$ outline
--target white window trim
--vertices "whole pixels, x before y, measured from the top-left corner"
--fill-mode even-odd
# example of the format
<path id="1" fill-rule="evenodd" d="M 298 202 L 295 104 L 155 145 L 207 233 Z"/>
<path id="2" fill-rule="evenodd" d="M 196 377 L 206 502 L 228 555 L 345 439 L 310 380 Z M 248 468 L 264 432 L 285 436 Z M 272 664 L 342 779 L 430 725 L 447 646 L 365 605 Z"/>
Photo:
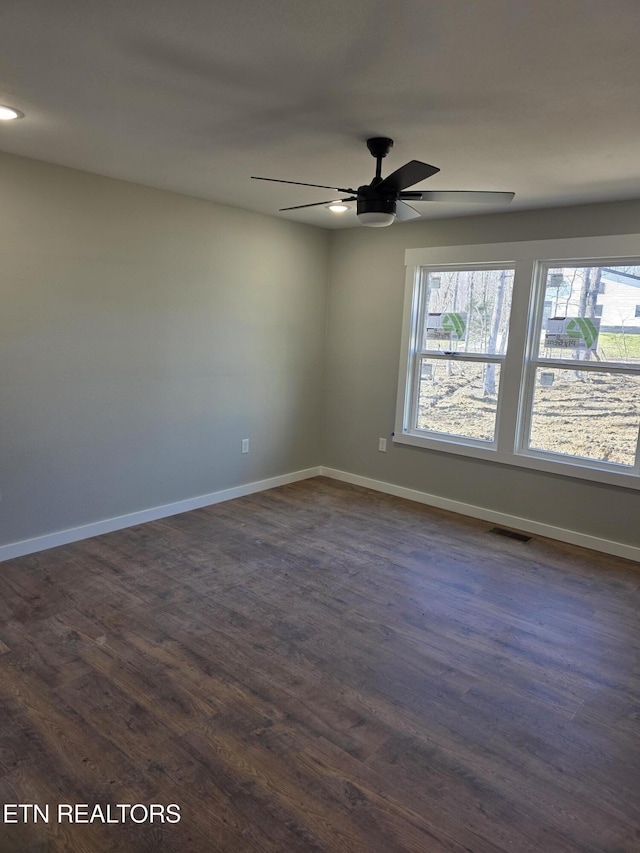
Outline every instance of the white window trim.
<path id="1" fill-rule="evenodd" d="M 635 469 L 616 468 L 609 463 L 563 456 L 556 460 L 532 450 L 517 449 L 516 442 L 520 425 L 518 419 L 533 371 L 529 363 L 528 341 L 533 339 L 528 324 L 536 319 L 533 300 L 544 296 L 541 288 L 532 286 L 543 265 L 561 266 L 576 263 L 586 266 L 620 263 L 627 259 L 640 257 L 640 234 L 475 245 L 411 249 L 405 252 L 406 276 L 394 442 L 582 479 L 639 489 L 638 458 Z M 449 266 L 453 269 L 471 264 L 486 265 L 511 265 L 515 268 L 510 319 L 508 352 L 502 363 L 495 441 L 491 444 L 458 437 L 421 436 L 408 431 L 413 355 L 417 348 L 417 331 L 413 321 L 420 289 L 418 285 L 421 266 Z"/>

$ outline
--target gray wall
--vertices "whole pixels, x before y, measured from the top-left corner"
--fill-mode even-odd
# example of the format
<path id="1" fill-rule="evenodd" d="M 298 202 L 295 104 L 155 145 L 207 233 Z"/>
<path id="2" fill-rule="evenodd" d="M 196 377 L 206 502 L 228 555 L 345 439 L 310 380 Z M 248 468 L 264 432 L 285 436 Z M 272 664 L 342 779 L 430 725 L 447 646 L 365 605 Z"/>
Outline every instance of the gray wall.
<path id="1" fill-rule="evenodd" d="M 401 325 L 405 249 L 426 246 L 640 232 L 640 202 L 411 223 L 389 229 L 353 229 L 331 233 L 235 209 L 0 153 L 0 220 L 3 252 L 0 299 L 0 545 L 38 536 L 321 464 L 449 498 L 640 546 L 640 493 L 406 446 L 390 446 L 386 455 L 377 451 L 377 439 L 393 430 Z M 251 454 L 240 455 L 240 438 L 251 438 Z"/>
<path id="2" fill-rule="evenodd" d="M 404 251 L 409 248 L 631 233 L 640 233 L 640 201 L 409 223 L 387 229 L 357 229 L 332 232 L 331 240 L 327 352 L 327 391 L 324 419 L 323 464 L 334 468 L 459 501 L 640 547 L 640 492 L 593 483 L 388 442 L 388 453 L 378 452 L 378 437 L 390 436 L 394 426 L 404 286 Z"/>
<path id="3" fill-rule="evenodd" d="M 13 156 L 0 155 L 0 220 L 2 243 L 0 300 L 0 545 L 204 494 L 319 464 L 324 354 L 328 234 L 318 229 Z M 240 455 L 240 438 L 251 439 L 250 455 Z"/>

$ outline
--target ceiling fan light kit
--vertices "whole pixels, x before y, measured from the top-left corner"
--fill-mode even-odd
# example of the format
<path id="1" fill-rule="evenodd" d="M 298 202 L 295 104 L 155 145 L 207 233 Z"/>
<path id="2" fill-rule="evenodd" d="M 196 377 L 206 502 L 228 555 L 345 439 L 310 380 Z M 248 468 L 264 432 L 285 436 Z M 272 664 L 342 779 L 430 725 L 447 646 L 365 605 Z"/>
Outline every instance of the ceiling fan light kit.
<path id="1" fill-rule="evenodd" d="M 357 215 L 358 220 L 361 225 L 372 227 L 386 227 L 394 223 L 396 217 L 395 210 L 395 203 L 393 212 L 389 212 L 370 210 L 361 210 L 359 202 Z"/>
<path id="2" fill-rule="evenodd" d="M 329 189 L 350 195 L 338 201 L 326 201 L 281 208 L 280 212 L 324 205 L 334 212 L 343 212 L 349 202 L 357 201 L 356 211 L 359 224 L 370 227 L 387 227 L 397 220 L 403 221 L 420 217 L 420 213 L 405 201 L 426 201 L 452 203 L 462 202 L 493 203 L 506 204 L 514 198 L 513 192 L 474 191 L 406 191 L 407 189 L 439 172 L 438 168 L 417 160 L 410 161 L 385 178 L 381 176 L 382 159 L 387 156 L 393 145 L 393 140 L 387 137 L 371 137 L 367 141 L 368 150 L 376 160 L 376 173 L 370 184 L 361 186 L 357 189 L 314 184 L 253 176 L 253 179 Z"/>

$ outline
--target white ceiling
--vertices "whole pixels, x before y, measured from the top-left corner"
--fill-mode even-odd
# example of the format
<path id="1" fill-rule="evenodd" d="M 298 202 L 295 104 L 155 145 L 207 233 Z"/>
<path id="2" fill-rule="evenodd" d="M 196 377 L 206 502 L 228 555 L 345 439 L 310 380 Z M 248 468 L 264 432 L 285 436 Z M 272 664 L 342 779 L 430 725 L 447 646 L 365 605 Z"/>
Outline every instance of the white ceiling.
<path id="1" fill-rule="evenodd" d="M 425 189 L 515 190 L 514 209 L 640 197 L 640 2 L 633 0 L 262 0 L 3 0 L 0 9 L 0 100 L 25 112 L 23 120 L 0 124 L 0 150 L 268 213 L 285 206 L 333 199 L 332 191 L 251 181 L 251 174 L 345 187 L 370 182 L 376 166 L 363 141 L 375 134 L 393 137 L 396 145 L 384 164 L 383 175 L 414 158 L 438 166 L 442 172 L 418 186 Z M 355 225 L 354 212 L 340 217 L 321 207 L 277 215 L 326 227 Z M 418 203 L 425 218 L 485 212 L 493 206 Z"/>

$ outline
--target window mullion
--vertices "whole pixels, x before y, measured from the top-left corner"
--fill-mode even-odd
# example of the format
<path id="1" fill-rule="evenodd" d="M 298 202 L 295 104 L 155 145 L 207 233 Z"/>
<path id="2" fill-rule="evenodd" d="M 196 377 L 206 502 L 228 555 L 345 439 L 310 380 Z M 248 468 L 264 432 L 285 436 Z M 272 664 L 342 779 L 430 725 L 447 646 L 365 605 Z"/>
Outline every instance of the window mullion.
<path id="1" fill-rule="evenodd" d="M 516 445 L 516 439 L 519 423 L 520 400 L 523 393 L 523 380 L 525 380 L 525 354 L 526 350 L 528 321 L 531 298 L 531 285 L 534 263 L 531 259 L 516 262 L 512 298 L 508 347 L 503 366 L 500 387 L 500 398 L 498 402 L 497 425 L 497 450 L 512 454 Z"/>

